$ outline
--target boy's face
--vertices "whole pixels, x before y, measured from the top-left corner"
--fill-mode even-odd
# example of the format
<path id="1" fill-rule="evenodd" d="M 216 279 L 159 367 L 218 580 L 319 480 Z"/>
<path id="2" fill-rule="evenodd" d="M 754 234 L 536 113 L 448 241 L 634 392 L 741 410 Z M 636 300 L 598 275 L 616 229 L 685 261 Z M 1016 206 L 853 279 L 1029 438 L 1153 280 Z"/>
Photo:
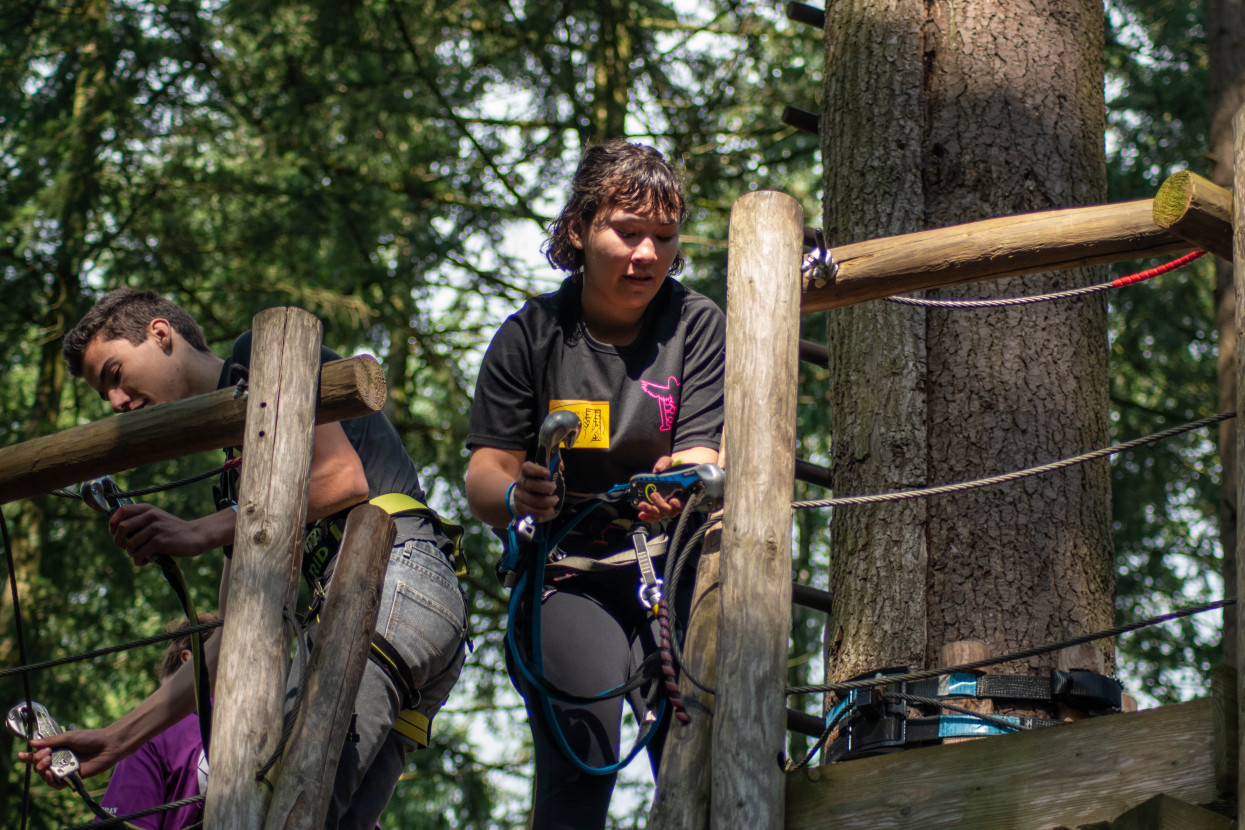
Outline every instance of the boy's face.
<path id="1" fill-rule="evenodd" d="M 152 405 L 178 400 L 188 396 L 184 372 L 174 356 L 171 327 L 164 320 L 155 320 L 149 325 L 146 340 L 136 345 L 123 338 L 106 340 L 98 336 L 90 342 L 83 354 L 83 378 L 101 397 L 109 402 L 114 412 L 128 412 Z"/>

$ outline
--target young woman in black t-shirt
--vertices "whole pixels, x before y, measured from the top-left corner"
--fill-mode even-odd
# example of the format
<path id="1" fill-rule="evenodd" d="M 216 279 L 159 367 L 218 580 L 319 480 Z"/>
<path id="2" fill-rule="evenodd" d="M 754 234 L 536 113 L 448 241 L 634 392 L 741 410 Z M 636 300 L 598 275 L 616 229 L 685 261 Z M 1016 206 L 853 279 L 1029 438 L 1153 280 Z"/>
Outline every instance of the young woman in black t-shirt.
<path id="1" fill-rule="evenodd" d="M 679 229 L 687 211 L 680 180 L 671 166 L 653 148 L 616 141 L 587 148 L 573 180 L 571 197 L 552 227 L 544 252 L 553 266 L 571 273 L 558 292 L 533 299 L 501 326 L 485 357 L 477 384 L 469 437 L 468 499 L 474 516 L 498 529 L 525 515 L 549 524 L 553 534 L 594 503 L 587 497 L 640 472 L 663 471 L 673 463 L 716 463 L 721 433 L 724 317 L 714 303 L 670 278 L 680 270 Z M 655 619 L 637 599 L 638 569 L 633 565 L 546 583 L 540 610 L 541 674 L 553 688 L 587 698 L 623 684 L 655 648 Z M 509 652 L 511 675 L 527 703 L 536 756 L 535 828 L 603 828 L 619 761 L 622 697 L 572 705 L 538 692 Z M 682 504 L 655 496 L 635 509 L 592 510 L 559 545 L 564 553 L 596 557 L 628 548 L 627 528 L 637 520 L 655 525 L 679 514 Z M 563 454 L 566 503 L 560 503 L 549 470 L 533 461 L 539 424 L 558 408 L 575 411 L 583 424 L 576 446 Z M 657 736 L 647 745 L 655 769 L 666 724 L 652 724 L 660 708 L 649 706 L 642 688 L 627 696 L 639 723 Z"/>

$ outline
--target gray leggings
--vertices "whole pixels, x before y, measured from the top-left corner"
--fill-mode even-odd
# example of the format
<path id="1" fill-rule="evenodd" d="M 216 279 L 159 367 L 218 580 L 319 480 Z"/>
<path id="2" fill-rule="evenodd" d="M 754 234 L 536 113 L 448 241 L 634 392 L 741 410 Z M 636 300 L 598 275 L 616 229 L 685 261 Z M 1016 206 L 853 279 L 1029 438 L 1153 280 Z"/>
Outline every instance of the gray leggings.
<path id="1" fill-rule="evenodd" d="M 541 617 L 544 676 L 553 687 L 578 696 L 592 696 L 621 685 L 637 672 L 646 655 L 657 653 L 658 622 L 638 603 L 634 570 L 625 569 L 606 586 L 580 578 L 574 586 L 545 591 Z M 591 830 L 604 827 L 617 774 L 595 775 L 583 772 L 565 756 L 550 726 L 542 699 L 523 678 L 507 648 L 507 662 L 512 680 L 525 699 L 534 742 L 536 776 L 533 830 Z M 588 704 L 570 704 L 550 701 L 562 733 L 575 755 L 589 767 L 607 767 L 619 761 L 623 697 L 615 697 Z M 653 690 L 648 682 L 625 696 L 638 722 L 646 727 L 645 718 L 656 714 L 656 703 L 650 714 L 644 698 Z M 652 769 L 656 773 L 669 720 L 668 710 L 647 748 Z M 530 615 L 524 606 L 517 638 L 525 658 L 530 657 L 531 640 Z"/>

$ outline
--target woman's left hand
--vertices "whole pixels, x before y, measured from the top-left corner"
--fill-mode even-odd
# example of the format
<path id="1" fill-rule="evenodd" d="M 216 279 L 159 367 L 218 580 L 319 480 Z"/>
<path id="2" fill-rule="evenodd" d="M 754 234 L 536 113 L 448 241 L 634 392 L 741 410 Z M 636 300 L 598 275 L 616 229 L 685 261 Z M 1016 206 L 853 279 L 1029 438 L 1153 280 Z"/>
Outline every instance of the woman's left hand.
<path id="1" fill-rule="evenodd" d="M 665 499 L 659 493 L 653 492 L 652 501 L 642 501 L 637 504 L 640 521 L 647 523 L 653 523 L 677 516 L 683 509 L 683 503 L 678 498 Z M 652 472 L 657 473 L 664 472 L 672 466 L 673 460 L 671 456 L 661 456 L 652 468 Z"/>

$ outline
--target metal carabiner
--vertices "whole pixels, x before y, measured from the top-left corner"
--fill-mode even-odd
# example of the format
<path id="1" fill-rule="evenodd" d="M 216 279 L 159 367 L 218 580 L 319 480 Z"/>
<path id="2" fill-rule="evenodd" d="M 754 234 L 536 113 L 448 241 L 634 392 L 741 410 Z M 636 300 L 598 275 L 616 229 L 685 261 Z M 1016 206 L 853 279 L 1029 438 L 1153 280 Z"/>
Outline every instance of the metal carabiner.
<path id="1" fill-rule="evenodd" d="M 51 737 L 60 734 L 64 731 L 41 703 L 32 701 L 28 704 L 24 701 L 16 704 L 9 710 L 6 722 L 9 729 L 16 735 L 28 740 Z M 70 749 L 61 747 L 52 749 L 50 772 L 59 779 L 64 779 L 78 772 L 79 762 L 76 756 Z"/>
<path id="2" fill-rule="evenodd" d="M 124 495 L 122 491 L 110 475 L 82 483 L 80 490 L 80 495 L 85 504 L 92 509 L 106 516 L 110 516 L 120 505 L 133 503 L 130 499 Z"/>

